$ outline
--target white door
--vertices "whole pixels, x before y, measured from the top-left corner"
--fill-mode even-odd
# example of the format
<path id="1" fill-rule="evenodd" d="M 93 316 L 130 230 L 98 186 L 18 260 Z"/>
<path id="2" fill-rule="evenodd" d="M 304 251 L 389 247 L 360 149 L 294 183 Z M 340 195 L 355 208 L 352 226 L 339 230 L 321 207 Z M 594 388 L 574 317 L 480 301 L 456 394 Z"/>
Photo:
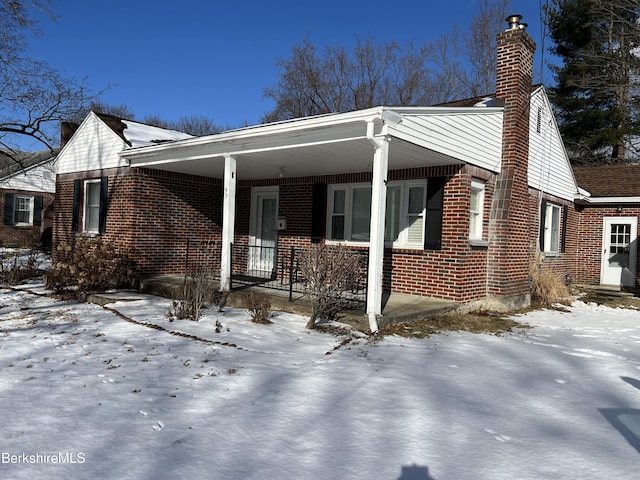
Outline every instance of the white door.
<path id="1" fill-rule="evenodd" d="M 275 270 L 277 235 L 278 197 L 278 187 L 262 187 L 252 189 L 251 220 L 251 226 L 249 244 L 249 252 L 248 273 L 253 276 L 271 278 Z"/>
<path id="2" fill-rule="evenodd" d="M 603 247 L 600 284 L 606 285 L 635 287 L 637 243 L 637 217 L 605 217 L 603 231 Z"/>

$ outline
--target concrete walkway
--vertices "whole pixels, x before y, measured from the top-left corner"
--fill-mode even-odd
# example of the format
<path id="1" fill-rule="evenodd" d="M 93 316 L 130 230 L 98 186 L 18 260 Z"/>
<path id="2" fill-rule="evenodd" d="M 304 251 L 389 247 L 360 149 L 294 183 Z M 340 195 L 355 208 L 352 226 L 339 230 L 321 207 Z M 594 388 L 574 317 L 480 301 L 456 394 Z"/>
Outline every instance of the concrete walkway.
<path id="1" fill-rule="evenodd" d="M 393 323 L 415 321 L 423 318 L 436 316 L 456 309 L 460 305 L 456 302 L 410 295 L 393 293 L 384 295 L 383 316 L 379 321 L 380 328 Z M 272 306 L 272 310 L 276 310 L 308 316 L 311 311 L 309 303 L 304 296 L 298 293 L 290 303 L 287 291 L 256 287 L 252 286 L 233 290 L 227 300 L 227 305 L 238 308 L 246 307 L 245 295 L 253 290 L 269 295 Z M 141 280 L 138 288 L 141 292 L 171 298 L 180 298 L 184 276 L 158 276 Z M 346 311 L 341 314 L 340 321 L 350 324 L 362 331 L 369 331 L 368 320 L 364 313 L 364 308 Z"/>

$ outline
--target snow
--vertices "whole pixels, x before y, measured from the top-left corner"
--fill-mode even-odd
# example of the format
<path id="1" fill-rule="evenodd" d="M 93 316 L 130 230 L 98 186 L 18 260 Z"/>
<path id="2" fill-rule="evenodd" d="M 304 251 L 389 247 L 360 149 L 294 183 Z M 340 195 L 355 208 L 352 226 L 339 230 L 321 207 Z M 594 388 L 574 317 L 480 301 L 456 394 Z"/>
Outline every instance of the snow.
<path id="1" fill-rule="evenodd" d="M 105 307 L 54 299 L 38 283 L 0 291 L 0 477 L 9 479 L 58 478 L 168 479 L 400 479 L 404 480 L 487 479 L 638 479 L 640 444 L 640 312 L 576 302 L 565 312 L 541 310 L 516 317 L 533 327 L 498 336 L 454 332 L 418 340 L 391 336 L 377 341 L 355 333 L 338 336 L 304 329 L 305 317 L 275 312 L 270 325 L 252 324 L 246 311 L 236 309 L 208 310 L 201 322 L 168 321 L 169 300 L 132 293 L 119 294 Z"/>
<path id="2" fill-rule="evenodd" d="M 153 126 L 127 120 L 121 120 L 126 126 L 124 133 L 126 138 L 130 143 L 132 147 L 140 147 L 154 145 L 160 142 L 183 140 L 184 139 L 193 138 L 193 136 L 182 132 Z"/>

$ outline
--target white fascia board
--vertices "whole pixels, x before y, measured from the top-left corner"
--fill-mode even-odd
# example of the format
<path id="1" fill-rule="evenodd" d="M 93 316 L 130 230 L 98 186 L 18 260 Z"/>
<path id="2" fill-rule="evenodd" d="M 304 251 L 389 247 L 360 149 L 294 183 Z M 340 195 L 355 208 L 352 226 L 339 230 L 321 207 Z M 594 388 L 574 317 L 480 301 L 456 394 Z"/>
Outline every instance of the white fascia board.
<path id="1" fill-rule="evenodd" d="M 298 131 L 309 130 L 325 127 L 337 126 L 350 123 L 364 122 L 382 119 L 382 108 L 376 108 L 341 114 L 330 114 L 269 124 L 248 127 L 212 135 L 145 147 L 127 149 L 120 154 L 125 158 L 133 158 L 146 156 L 167 150 L 196 147 L 203 145 L 215 145 L 224 144 L 228 145 L 226 152 L 232 154 L 244 152 L 238 149 L 239 145 L 234 147 L 233 141 L 242 141 L 264 137 L 268 137 L 286 133 L 294 133 Z"/>
<path id="2" fill-rule="evenodd" d="M 592 197 L 576 196 L 576 202 L 584 204 L 635 204 L 640 203 L 640 196 L 632 196 L 602 197 Z"/>
<path id="3" fill-rule="evenodd" d="M 483 114 L 501 112 L 503 107 L 376 107 L 368 109 L 338 114 L 330 114 L 244 128 L 207 136 L 144 147 L 126 149 L 120 154 L 123 158 L 131 160 L 135 159 L 142 160 L 147 157 L 156 155 L 160 152 L 193 148 L 205 145 L 210 147 L 216 145 L 220 146 L 220 153 L 213 156 L 221 156 L 225 154 L 237 155 L 248 152 L 240 146 L 233 143 L 264 137 L 271 137 L 283 134 L 288 134 L 328 127 L 335 127 L 346 124 L 363 123 L 363 137 L 366 137 L 366 124 L 373 121 L 377 121 L 384 124 L 400 124 L 404 115 L 440 115 L 463 114 Z M 181 154 L 175 157 L 180 158 Z"/>

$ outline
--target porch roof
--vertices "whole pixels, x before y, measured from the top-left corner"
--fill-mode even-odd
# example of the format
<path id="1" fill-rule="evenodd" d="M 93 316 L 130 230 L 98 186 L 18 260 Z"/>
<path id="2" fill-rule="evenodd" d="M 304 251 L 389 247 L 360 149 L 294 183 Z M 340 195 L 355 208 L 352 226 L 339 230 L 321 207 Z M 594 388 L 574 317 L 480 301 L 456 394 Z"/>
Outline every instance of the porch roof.
<path id="1" fill-rule="evenodd" d="M 218 134 L 145 147 L 126 149 L 120 154 L 130 165 L 219 178 L 224 176 L 224 156 L 231 156 L 237 159 L 237 179 L 242 180 L 311 176 L 369 171 L 372 167 L 374 148 L 371 136 L 391 138 L 389 150 L 389 170 L 468 163 L 486 168 L 497 173 L 500 168 L 502 121 L 503 107 L 377 107 L 360 111 L 304 118 L 229 131 Z"/>

